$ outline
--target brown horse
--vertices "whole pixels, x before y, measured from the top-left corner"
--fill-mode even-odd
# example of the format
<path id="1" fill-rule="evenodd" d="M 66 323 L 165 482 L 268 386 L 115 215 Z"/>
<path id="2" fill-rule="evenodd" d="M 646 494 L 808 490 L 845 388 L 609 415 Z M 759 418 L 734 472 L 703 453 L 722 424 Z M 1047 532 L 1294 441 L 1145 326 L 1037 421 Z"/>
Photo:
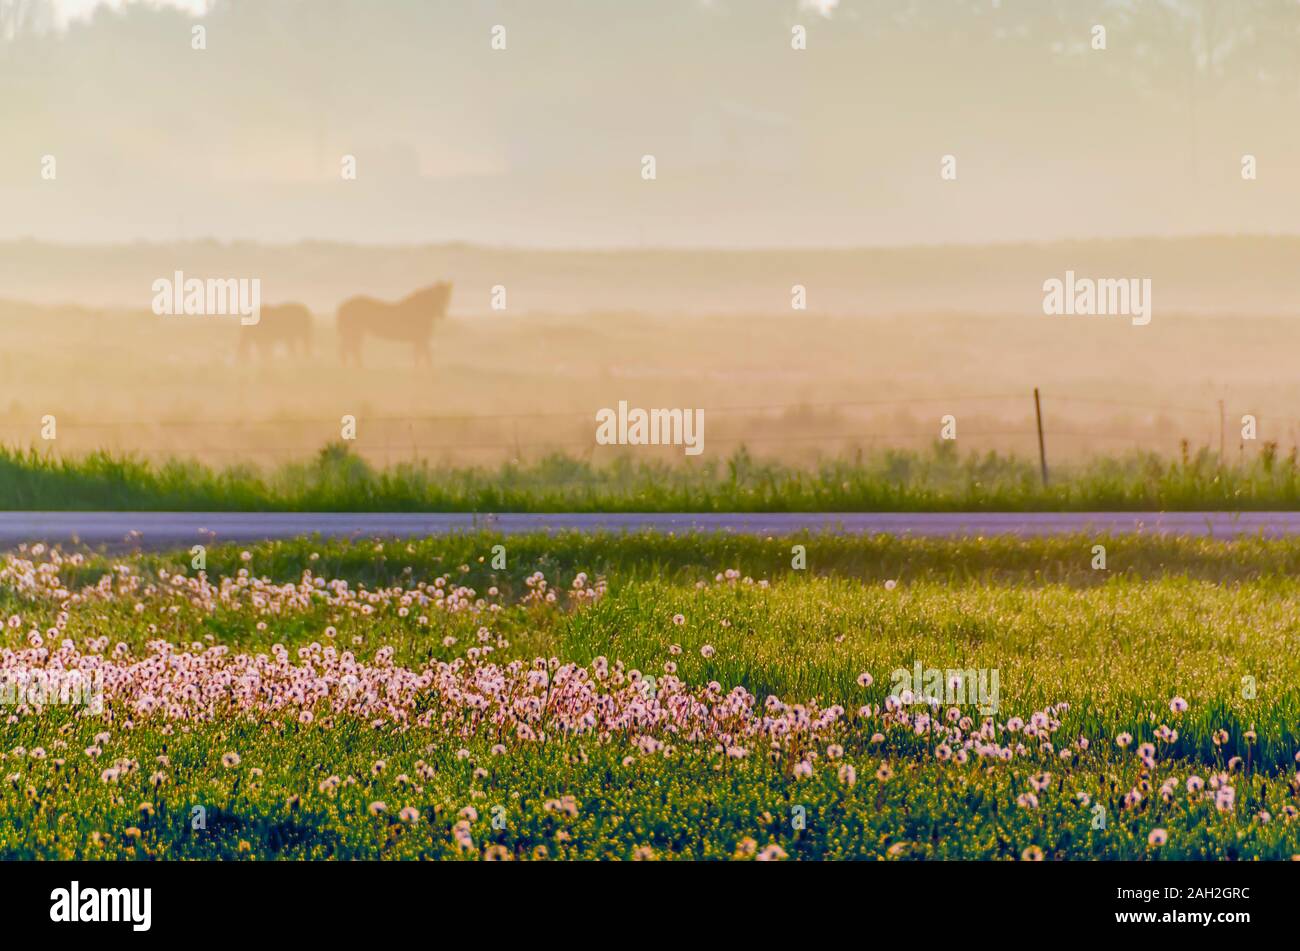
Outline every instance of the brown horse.
<path id="1" fill-rule="evenodd" d="M 283 344 L 287 352 L 305 356 L 310 352 L 313 319 L 307 308 L 301 304 L 292 303 L 282 305 L 261 307 L 259 323 L 240 326 L 238 355 L 241 360 L 247 360 L 255 350 L 259 357 L 271 355 L 279 344 Z"/>
<path id="2" fill-rule="evenodd" d="M 413 347 L 417 366 L 431 363 L 429 344 L 435 321 L 445 317 L 453 286 L 447 282 L 442 282 L 413 293 L 395 304 L 361 296 L 348 299 L 338 308 L 337 325 L 341 361 L 346 366 L 351 359 L 360 367 L 362 342 L 365 335 L 370 334 L 380 338 L 410 342 Z"/>

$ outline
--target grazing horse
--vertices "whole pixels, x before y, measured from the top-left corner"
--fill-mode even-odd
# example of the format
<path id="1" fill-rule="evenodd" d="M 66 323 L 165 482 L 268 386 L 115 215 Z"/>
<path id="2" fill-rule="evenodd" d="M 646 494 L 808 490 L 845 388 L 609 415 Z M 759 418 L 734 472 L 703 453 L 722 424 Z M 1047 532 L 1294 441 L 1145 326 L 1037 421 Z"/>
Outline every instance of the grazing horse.
<path id="1" fill-rule="evenodd" d="M 337 324 L 341 362 L 346 366 L 351 359 L 360 367 L 362 342 L 366 333 L 381 338 L 410 342 L 413 347 L 417 366 L 431 363 L 429 344 L 435 321 L 445 317 L 452 290 L 451 283 L 442 282 L 413 293 L 395 304 L 364 296 L 354 297 L 344 302 L 338 309 Z"/>
<path id="2" fill-rule="evenodd" d="M 282 305 L 261 307 L 259 323 L 240 326 L 239 332 L 238 357 L 245 361 L 255 350 L 259 357 L 272 354 L 278 344 L 283 344 L 287 352 L 305 356 L 310 352 L 313 319 L 307 308 L 301 304 L 292 303 Z"/>

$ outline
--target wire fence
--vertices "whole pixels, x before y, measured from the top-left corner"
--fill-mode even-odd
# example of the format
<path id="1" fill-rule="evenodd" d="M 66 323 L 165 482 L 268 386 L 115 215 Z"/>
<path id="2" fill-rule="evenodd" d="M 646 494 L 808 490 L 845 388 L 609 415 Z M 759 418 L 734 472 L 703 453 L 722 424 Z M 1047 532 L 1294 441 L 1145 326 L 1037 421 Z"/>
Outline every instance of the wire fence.
<path id="1" fill-rule="evenodd" d="M 779 403 L 749 403 L 701 407 L 710 429 L 704 444 L 732 451 L 748 445 L 767 449 L 825 444 L 845 448 L 915 447 L 941 441 L 940 410 L 957 417 L 956 443 L 1009 441 L 1037 451 L 1036 422 L 1031 394 L 1001 392 Z M 120 450 L 147 457 L 293 458 L 310 456 L 342 438 L 341 416 L 281 415 L 258 418 L 87 418 L 55 412 L 53 439 L 44 419 L 0 419 L 0 443 L 20 448 L 31 446 L 53 454 L 99 448 Z M 355 413 L 356 438 L 348 443 L 360 453 L 384 462 L 483 452 L 514 454 L 560 452 L 590 457 L 597 449 L 595 409 L 577 410 L 421 414 Z M 1185 439 L 1195 445 L 1245 453 L 1247 440 L 1228 438 L 1240 427 L 1221 401 L 1214 406 L 1193 406 L 1047 392 L 1043 394 L 1043 424 L 1048 456 L 1059 439 L 1152 449 L 1152 427 L 1160 427 L 1170 415 L 1182 420 L 1161 436 L 1171 448 Z M 1245 410 L 1256 418 L 1256 443 L 1296 444 L 1297 417 Z M 1107 425 L 1078 426 L 1080 412 L 1112 411 Z M 1000 404 L 1023 406 L 1024 415 L 988 410 L 968 411 L 971 406 Z M 881 428 L 881 410 L 909 411 L 908 420 L 894 418 Z M 1124 431 L 1108 428 L 1120 412 L 1130 417 Z M 973 415 L 984 427 L 961 426 L 960 419 Z M 774 415 L 781 428 L 765 432 Z M 924 422 L 910 411 L 925 407 Z"/>

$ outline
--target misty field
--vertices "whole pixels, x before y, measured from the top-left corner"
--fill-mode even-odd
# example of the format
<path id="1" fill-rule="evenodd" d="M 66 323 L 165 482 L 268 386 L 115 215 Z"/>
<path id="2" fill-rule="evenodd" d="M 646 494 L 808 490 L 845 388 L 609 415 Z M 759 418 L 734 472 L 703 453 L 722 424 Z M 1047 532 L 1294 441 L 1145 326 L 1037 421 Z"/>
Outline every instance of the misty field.
<path id="1" fill-rule="evenodd" d="M 861 316 L 789 311 L 789 280 L 772 284 L 768 309 L 680 314 L 667 303 L 635 291 L 636 312 L 594 306 L 578 296 L 545 312 L 525 309 L 524 287 L 510 284 L 519 311 L 487 311 L 488 288 L 466 289 L 460 262 L 439 260 L 408 284 L 389 283 L 381 293 L 364 274 L 328 304 L 316 305 L 310 351 L 239 357 L 240 325 L 236 319 L 166 318 L 146 311 L 43 307 L 0 300 L 0 373 L 7 385 L 0 406 L 0 443 L 71 462 L 99 449 L 160 464 L 193 458 L 216 469 L 254 465 L 264 470 L 308 462 L 324 445 L 339 440 L 342 415 L 358 420 L 352 452 L 376 468 L 426 464 L 434 468 L 531 467 L 559 454 L 603 468 L 627 453 L 627 447 L 597 445 L 595 413 L 624 399 L 632 406 L 703 408 L 705 421 L 703 456 L 688 459 L 680 447 L 638 447 L 636 460 L 683 467 L 706 460 L 720 466 L 743 448 L 754 458 L 805 469 L 891 450 L 922 452 L 939 437 L 944 415 L 956 417 L 956 449 L 962 457 L 995 453 L 1037 463 L 1034 387 L 1041 390 L 1048 461 L 1053 470 L 1095 459 L 1151 452 L 1168 461 L 1207 447 L 1233 465 L 1258 461 L 1269 443 L 1284 457 L 1300 443 L 1295 407 L 1300 396 L 1289 358 L 1300 341 L 1295 322 L 1287 317 L 1160 315 L 1148 327 L 1002 311 L 967 313 L 897 311 Z M 432 329 L 432 367 L 415 366 L 409 345 L 368 339 L 359 366 L 342 364 L 334 310 L 347 295 L 369 290 L 389 300 L 443 277 L 456 280 L 451 315 Z M 671 288 L 680 277 L 651 256 L 601 268 L 602 281 L 647 272 L 643 281 Z M 748 284 L 734 278 L 706 298 L 719 308 Z M 1245 414 L 1257 418 L 1257 439 L 1240 439 Z M 266 304 L 300 300 L 267 287 Z M 860 292 L 863 305 L 879 306 L 878 287 Z M 57 439 L 46 439 L 45 416 L 57 419 Z"/>
<path id="2" fill-rule="evenodd" d="M 1147 858 L 1288 859 L 1300 852 L 1300 653 L 1295 650 L 1300 542 L 1110 538 L 1110 571 L 1090 569 L 1092 538 L 942 542 L 897 539 L 668 537 L 652 536 L 469 536 L 414 542 L 293 542 L 209 550 L 203 573 L 183 554 L 96 555 L 29 548 L 8 556 L 0 573 L 0 662 L 11 681 L 0 733 L 0 856 L 54 858 L 956 858 L 1023 859 Z M 101 706 L 37 701 L 36 672 L 80 671 Z M 898 678 L 919 668 L 942 672 L 941 697 L 928 701 Z M 792 545 L 807 547 L 808 569 L 791 568 Z"/>

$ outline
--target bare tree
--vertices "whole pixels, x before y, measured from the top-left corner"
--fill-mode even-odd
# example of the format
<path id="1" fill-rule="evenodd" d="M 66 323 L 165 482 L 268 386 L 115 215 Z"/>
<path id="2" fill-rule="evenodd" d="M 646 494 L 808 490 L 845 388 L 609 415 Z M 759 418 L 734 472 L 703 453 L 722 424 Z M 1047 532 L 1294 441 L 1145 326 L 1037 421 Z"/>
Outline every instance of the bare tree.
<path id="1" fill-rule="evenodd" d="M 0 42 L 7 42 L 49 27 L 54 23 L 54 12 L 51 0 L 0 0 Z"/>

